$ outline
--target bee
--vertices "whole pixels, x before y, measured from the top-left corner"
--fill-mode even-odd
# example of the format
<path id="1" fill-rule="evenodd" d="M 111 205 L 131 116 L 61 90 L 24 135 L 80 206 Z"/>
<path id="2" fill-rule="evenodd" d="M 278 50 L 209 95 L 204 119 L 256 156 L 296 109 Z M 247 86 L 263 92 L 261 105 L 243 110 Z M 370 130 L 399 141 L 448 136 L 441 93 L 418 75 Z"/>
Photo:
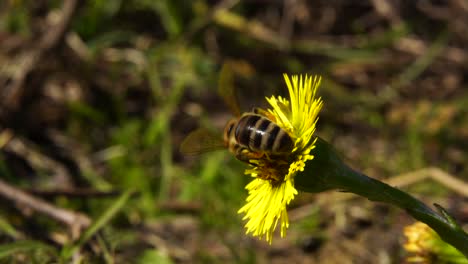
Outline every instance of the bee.
<path id="1" fill-rule="evenodd" d="M 269 113 L 263 110 L 256 108 L 252 112 L 247 112 L 241 115 L 239 106 L 233 85 L 231 72 L 224 66 L 220 74 L 219 93 L 236 117 L 228 121 L 224 129 L 222 140 L 219 137 L 215 138 L 208 132 L 200 130 L 191 133 L 181 145 L 181 151 L 185 153 L 197 153 L 224 147 L 234 154 L 237 159 L 244 162 L 250 163 L 250 160 L 262 158 L 264 155 L 271 156 L 280 156 L 289 153 L 294 147 L 294 143 L 291 137 L 288 133 L 272 120 L 273 119 Z"/>
<path id="2" fill-rule="evenodd" d="M 223 137 L 225 146 L 241 161 L 247 162 L 251 159 L 257 159 L 265 155 L 274 156 L 286 154 L 292 150 L 294 146 L 293 141 L 286 131 L 269 119 L 256 113 L 258 111 L 254 111 L 243 114 L 240 118 L 235 118 L 230 120 L 225 127 Z"/>

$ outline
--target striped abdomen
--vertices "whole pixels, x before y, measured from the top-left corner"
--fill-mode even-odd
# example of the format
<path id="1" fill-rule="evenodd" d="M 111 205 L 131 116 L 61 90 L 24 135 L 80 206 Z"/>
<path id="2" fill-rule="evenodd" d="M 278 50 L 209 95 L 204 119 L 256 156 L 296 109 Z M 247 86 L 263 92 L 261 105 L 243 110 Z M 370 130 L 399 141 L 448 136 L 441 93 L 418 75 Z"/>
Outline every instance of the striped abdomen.
<path id="1" fill-rule="evenodd" d="M 294 148 L 294 144 L 290 136 L 281 128 L 277 124 L 262 116 L 254 114 L 244 114 L 239 120 L 231 133 L 239 144 L 246 147 L 251 150 L 257 152 L 265 152 L 273 154 L 277 154 L 289 152 Z"/>

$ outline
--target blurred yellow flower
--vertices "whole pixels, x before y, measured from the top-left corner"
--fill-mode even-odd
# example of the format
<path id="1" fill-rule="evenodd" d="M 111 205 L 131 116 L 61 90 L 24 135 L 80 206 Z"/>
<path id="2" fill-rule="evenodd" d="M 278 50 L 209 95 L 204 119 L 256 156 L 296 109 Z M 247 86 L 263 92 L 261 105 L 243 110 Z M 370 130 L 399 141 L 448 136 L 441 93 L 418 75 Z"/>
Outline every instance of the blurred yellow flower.
<path id="1" fill-rule="evenodd" d="M 408 262 L 421 262 L 428 261 L 431 257 L 431 253 L 433 246 L 434 242 L 434 238 L 435 232 L 429 227 L 425 224 L 420 222 L 417 222 L 404 228 L 404 235 L 406 236 L 407 240 L 404 246 L 405 250 L 409 253 L 414 254 L 408 258 Z"/>
<path id="2" fill-rule="evenodd" d="M 284 78 L 289 91 L 289 99 L 274 96 L 266 98 L 271 107 L 265 111 L 264 115 L 285 130 L 294 141 L 294 148 L 288 155 L 273 158 L 266 156 L 260 159 L 251 160 L 252 167 L 246 170 L 245 174 L 249 174 L 254 178 L 246 187 L 248 194 L 245 205 L 237 212 L 245 214 L 247 234 L 251 233 L 261 239 L 264 237 L 271 245 L 273 233 L 280 221 L 281 237 L 285 235 L 289 222 L 286 207 L 294 198 L 294 196 L 298 193 L 294 186 L 294 177 L 297 171 L 303 171 L 307 161 L 314 158 L 310 153 L 314 148 L 315 140 L 313 136 L 318 118 L 318 114 L 323 104 L 321 98 L 316 98 L 316 91 L 322 79 L 317 76 L 300 76 L 294 75 L 291 79 L 284 73 Z"/>
<path id="3" fill-rule="evenodd" d="M 467 264 L 468 260 L 460 252 L 450 245 L 441 240 L 437 233 L 424 223 L 420 222 L 417 222 L 404 228 L 404 234 L 407 240 L 403 247 L 409 254 L 406 261 L 413 263 L 462 263 Z"/>

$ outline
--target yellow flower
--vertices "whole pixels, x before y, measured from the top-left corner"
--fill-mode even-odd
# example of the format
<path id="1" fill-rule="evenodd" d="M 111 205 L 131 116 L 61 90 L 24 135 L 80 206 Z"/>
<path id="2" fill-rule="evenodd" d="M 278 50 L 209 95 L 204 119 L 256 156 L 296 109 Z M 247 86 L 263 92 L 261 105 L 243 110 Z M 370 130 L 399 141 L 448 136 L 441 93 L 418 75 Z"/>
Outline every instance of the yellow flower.
<path id="1" fill-rule="evenodd" d="M 407 240 L 404 246 L 405 250 L 409 253 L 415 254 L 407 259 L 410 262 L 423 262 L 428 261 L 431 257 L 431 253 L 433 246 L 434 242 L 434 238 L 435 232 L 430 229 L 426 224 L 420 222 L 416 222 L 416 223 L 405 227 L 404 232 L 405 237 L 406 236 Z"/>
<path id="2" fill-rule="evenodd" d="M 413 263 L 462 263 L 467 264 L 468 260 L 460 252 L 450 245 L 441 240 L 437 233 L 424 223 L 420 222 L 417 222 L 404 228 L 404 234 L 407 240 L 403 246 L 410 255 L 407 257 L 407 261 Z"/>
<path id="3" fill-rule="evenodd" d="M 246 170 L 245 174 L 249 174 L 254 178 L 246 187 L 248 194 L 245 204 L 237 213 L 245 213 L 243 220 L 247 220 L 246 227 L 246 233 L 260 238 L 264 238 L 271 244 L 273 235 L 279 220 L 281 228 L 281 237 L 285 236 L 289 223 L 286 207 L 293 200 L 294 196 L 298 193 L 294 186 L 294 176 L 299 171 L 303 171 L 307 161 L 314 158 L 310 153 L 315 143 L 313 136 L 318 118 L 318 114 L 323 104 L 321 98 L 316 98 L 316 90 L 322 79 L 317 76 L 299 76 L 295 75 L 290 79 L 285 73 L 284 78 L 289 91 L 289 99 L 274 96 L 266 98 L 271 107 L 264 112 L 265 116 L 285 130 L 294 141 L 294 149 L 287 155 L 273 158 L 266 156 L 260 159 L 250 160 L 252 167 Z"/>

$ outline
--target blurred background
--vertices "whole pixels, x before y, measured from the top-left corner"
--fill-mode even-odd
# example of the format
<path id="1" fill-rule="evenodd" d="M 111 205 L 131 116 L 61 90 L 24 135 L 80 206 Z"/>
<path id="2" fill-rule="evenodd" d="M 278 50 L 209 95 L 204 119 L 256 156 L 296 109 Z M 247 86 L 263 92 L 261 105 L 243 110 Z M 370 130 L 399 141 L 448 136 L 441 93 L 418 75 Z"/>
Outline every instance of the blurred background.
<path id="1" fill-rule="evenodd" d="M 196 1 L 144 0 L 47 1 L 7 0 L 0 3 L 0 241 L 0 261 L 18 263 L 70 261 L 77 263 L 401 263 L 404 259 L 402 227 L 414 222 L 405 212 L 343 193 L 299 194 L 290 206 L 290 228 L 285 239 L 276 235 L 271 246 L 244 234 L 242 215 L 236 214 L 246 198 L 245 184 L 251 179 L 242 172 L 247 167 L 224 150 L 189 156 L 180 154 L 179 145 L 192 130 L 202 127 L 218 133 L 233 115 L 218 93 L 219 84 L 235 86 L 242 111 L 266 105 L 265 96 L 287 94 L 282 73 L 320 74 L 323 78 L 319 93 L 325 102 L 318 124 L 317 134 L 332 143 L 352 167 L 404 189 L 429 204 L 440 203 L 461 223 L 468 223 L 468 191 L 457 180 L 467 183 L 468 111 L 468 2 L 464 0 L 436 1 L 367 0 L 363 1 L 248 0 Z M 219 78 L 222 65 L 229 65 L 231 78 Z"/>

